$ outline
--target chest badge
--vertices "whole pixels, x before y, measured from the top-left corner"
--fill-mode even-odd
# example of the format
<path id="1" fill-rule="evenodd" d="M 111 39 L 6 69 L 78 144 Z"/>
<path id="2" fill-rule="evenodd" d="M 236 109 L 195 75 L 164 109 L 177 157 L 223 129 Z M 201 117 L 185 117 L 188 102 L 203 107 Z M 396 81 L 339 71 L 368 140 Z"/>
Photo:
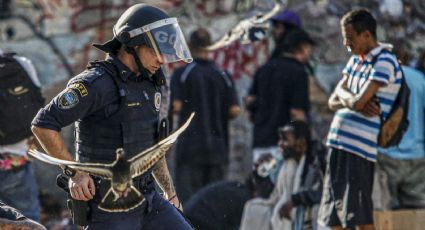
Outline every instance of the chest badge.
<path id="1" fill-rule="evenodd" d="M 161 93 L 157 92 L 156 94 L 155 92 L 155 102 L 154 100 L 156 110 L 159 111 L 161 103 Z"/>

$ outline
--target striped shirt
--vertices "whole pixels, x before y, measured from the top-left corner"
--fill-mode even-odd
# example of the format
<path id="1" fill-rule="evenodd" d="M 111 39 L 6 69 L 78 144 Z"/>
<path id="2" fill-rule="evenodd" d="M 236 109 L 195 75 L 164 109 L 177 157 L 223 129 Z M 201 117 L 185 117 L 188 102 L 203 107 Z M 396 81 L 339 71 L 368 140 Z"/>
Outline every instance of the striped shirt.
<path id="1" fill-rule="evenodd" d="M 402 74 L 396 56 L 388 51 L 393 47 L 388 44 L 381 44 L 369 52 L 362 60 L 359 56 L 353 55 L 350 59 L 343 71 L 343 75 L 348 75 L 347 88 L 356 95 L 361 91 L 367 81 L 372 80 L 380 82 L 384 84 L 376 94 L 381 111 L 384 120 L 388 117 L 401 85 Z M 337 111 L 334 117 L 328 134 L 327 145 L 330 147 L 340 149 L 357 155 L 365 158 L 368 160 L 375 162 L 378 149 L 377 141 L 381 123 L 379 116 L 371 117 L 367 117 L 358 112 L 345 108 Z M 379 55 L 373 67 L 371 62 L 376 55 Z"/>

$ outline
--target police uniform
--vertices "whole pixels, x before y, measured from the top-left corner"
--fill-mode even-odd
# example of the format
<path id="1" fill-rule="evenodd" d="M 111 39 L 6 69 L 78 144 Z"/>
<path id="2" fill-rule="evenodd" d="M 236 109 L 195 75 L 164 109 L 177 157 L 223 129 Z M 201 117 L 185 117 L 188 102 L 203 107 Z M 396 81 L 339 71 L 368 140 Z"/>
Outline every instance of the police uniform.
<path id="1" fill-rule="evenodd" d="M 57 96 L 43 109 L 39 112 L 32 122 L 35 126 L 59 131 L 63 127 L 75 122 L 76 146 L 77 161 L 84 162 L 94 162 L 109 163 L 115 160 L 115 152 L 117 148 L 123 147 L 129 158 L 141 152 L 155 143 L 161 100 L 160 87 L 156 84 L 155 75 L 148 77 L 137 76 L 114 55 L 110 55 L 106 60 L 91 63 L 85 71 L 70 80 L 65 90 Z M 141 192 L 145 196 L 146 200 L 142 205 L 135 209 L 124 213 L 110 213 L 99 210 L 97 206 L 109 187 L 109 181 L 102 181 L 98 178 L 94 178 L 96 185 L 96 196 L 88 202 L 91 209 L 88 229 L 191 229 L 177 210 L 155 190 L 154 182 L 150 171 L 134 179 L 134 184 Z"/>

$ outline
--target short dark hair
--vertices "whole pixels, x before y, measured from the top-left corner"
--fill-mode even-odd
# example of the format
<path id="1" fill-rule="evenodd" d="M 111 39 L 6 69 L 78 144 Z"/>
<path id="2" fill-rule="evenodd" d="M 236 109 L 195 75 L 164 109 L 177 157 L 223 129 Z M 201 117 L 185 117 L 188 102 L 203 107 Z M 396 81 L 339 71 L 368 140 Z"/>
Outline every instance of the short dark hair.
<path id="1" fill-rule="evenodd" d="M 282 46 L 282 50 L 283 52 L 294 53 L 299 50 L 300 50 L 302 46 L 306 44 L 312 46 L 316 45 L 316 42 L 311 38 L 307 32 L 302 29 L 295 28 L 293 29 L 287 33 L 283 39 Z"/>
<path id="2" fill-rule="evenodd" d="M 354 10 L 350 11 L 343 16 L 341 20 L 341 25 L 345 27 L 350 24 L 353 28 L 358 34 L 365 31 L 369 31 L 375 39 L 377 38 L 376 33 L 377 22 L 373 16 L 368 10 L 364 9 L 356 9 L 358 10 Z"/>
<path id="3" fill-rule="evenodd" d="M 191 50 L 196 51 L 201 50 L 212 44 L 210 34 L 207 29 L 203 28 L 199 28 L 197 29 L 191 33 L 189 41 L 189 46 Z"/>
<path id="4" fill-rule="evenodd" d="M 390 43 L 393 44 L 393 50 L 392 50 L 396 55 L 399 60 L 403 65 L 407 65 L 409 63 L 411 55 L 410 54 L 410 49 L 408 41 L 404 39 L 394 39 L 390 40 Z"/>
<path id="5" fill-rule="evenodd" d="M 296 139 L 303 138 L 305 139 L 307 143 L 311 142 L 311 137 L 310 126 L 304 121 L 296 120 L 290 122 L 284 126 L 280 128 L 279 129 L 279 135 L 282 135 L 286 133 L 292 133 L 295 137 Z"/>

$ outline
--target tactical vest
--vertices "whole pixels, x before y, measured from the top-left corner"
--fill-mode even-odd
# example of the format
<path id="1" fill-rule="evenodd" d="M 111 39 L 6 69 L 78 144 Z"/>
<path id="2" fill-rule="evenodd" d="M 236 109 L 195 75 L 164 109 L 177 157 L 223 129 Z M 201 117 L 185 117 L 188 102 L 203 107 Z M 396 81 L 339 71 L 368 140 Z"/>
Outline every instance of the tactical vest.
<path id="1" fill-rule="evenodd" d="M 26 71 L 21 65 L 13 56 L 15 54 L 5 54 L 0 56 L 0 136 L 0 145 L 6 145 L 15 143 L 24 139 L 32 135 L 30 128 L 32 119 L 33 119 L 37 112 L 44 105 L 44 99 L 42 96 L 40 88 L 35 85 Z"/>
<path id="2" fill-rule="evenodd" d="M 105 70 L 108 76 L 113 78 L 119 92 L 120 99 L 117 105 L 117 111 L 110 115 L 102 118 L 90 116 L 76 122 L 76 151 L 80 162 L 91 162 L 110 163 L 116 159 L 115 149 L 123 147 L 126 153 L 126 157 L 130 158 L 150 147 L 156 142 L 157 136 L 157 130 L 159 115 L 158 102 L 160 95 L 159 90 L 161 89 L 153 82 L 149 80 L 144 80 L 136 82 L 131 80 L 123 81 L 115 71 L 115 67 L 111 63 L 104 61 L 92 63 L 88 68 L 101 68 Z"/>

